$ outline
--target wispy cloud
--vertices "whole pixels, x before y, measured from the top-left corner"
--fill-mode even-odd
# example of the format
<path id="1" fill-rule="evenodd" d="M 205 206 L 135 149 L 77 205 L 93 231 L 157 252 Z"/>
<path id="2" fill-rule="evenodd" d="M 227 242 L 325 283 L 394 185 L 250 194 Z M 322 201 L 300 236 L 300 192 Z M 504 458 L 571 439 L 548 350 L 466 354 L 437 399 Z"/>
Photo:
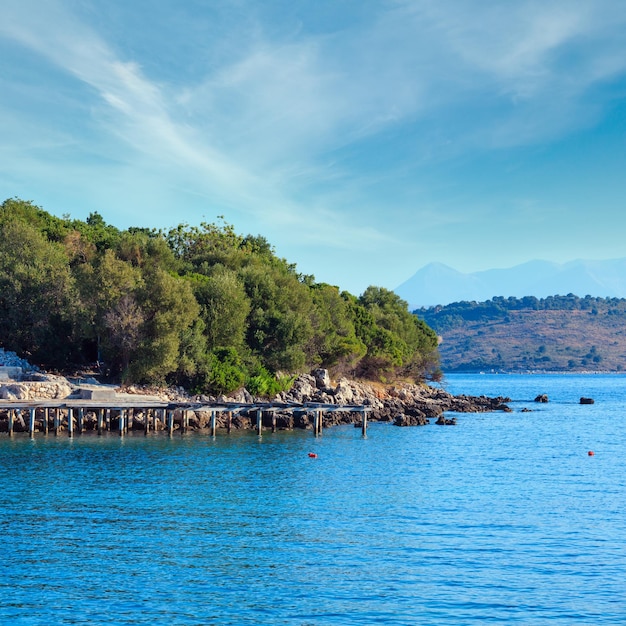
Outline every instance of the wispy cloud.
<path id="1" fill-rule="evenodd" d="M 591 85 L 608 80 L 626 69 L 626 42 L 620 37 L 626 18 L 619 2 L 607 0 L 502 3 L 490 1 L 477 4 L 457 1 L 393 2 L 388 10 L 335 32 L 310 34 L 289 32 L 281 39 L 272 41 L 263 23 L 256 24 L 254 42 L 247 47 L 246 55 L 207 70 L 204 78 L 181 91 L 147 78 L 137 60 L 121 60 L 90 25 L 82 23 L 59 2 L 9 2 L 0 31 L 39 53 L 95 90 L 110 109 L 97 112 L 111 116 L 111 127 L 136 149 L 153 155 L 160 150 L 204 171 L 219 184 L 241 187 L 260 185 L 272 173 L 279 177 L 287 171 L 286 162 L 310 168 L 320 156 L 416 120 L 441 106 L 463 116 L 460 94 L 474 103 L 500 108 L 490 120 L 475 120 L 482 132 L 490 122 L 498 134 L 507 123 L 520 126 L 520 142 L 543 140 L 541 133 L 557 132 L 550 99 L 559 101 L 561 130 L 581 121 L 580 100 Z M 531 113 L 548 121 L 530 129 L 525 118 Z M 466 128 L 472 129 L 472 119 L 463 121 Z"/>
<path id="2" fill-rule="evenodd" d="M 385 245 L 402 236 L 396 220 L 386 219 L 389 209 L 383 182 L 396 180 L 407 188 L 396 212 L 421 213 L 433 224 L 460 223 L 460 212 L 448 207 L 446 214 L 420 190 L 423 165 L 474 152 L 549 142 L 593 122 L 612 105 L 611 83 L 626 73 L 626 15 L 621 0 L 522 0 L 518 2 L 445 0 L 396 1 L 350 4 L 351 15 L 337 13 L 313 29 L 304 2 L 278 26 L 270 4 L 243 1 L 213 4 L 201 18 L 215 30 L 203 35 L 181 11 L 175 37 L 193 37 L 193 45 L 181 46 L 183 56 L 169 59 L 172 70 L 160 76 L 145 56 L 110 39 L 96 21 L 98 3 L 79 6 L 62 0 L 3 0 L 0 36 L 35 54 L 78 85 L 76 93 L 95 142 L 91 148 L 120 169 L 113 175 L 131 185 L 133 177 L 142 184 L 181 189 L 218 207 L 229 207 L 270 226 L 278 221 L 304 234 L 303 240 L 332 246 Z M 69 127 L 48 129 L 53 141 L 78 142 Z M 220 14 L 230 11 L 226 26 L 218 32 Z M 379 216 L 366 222 L 354 217 L 360 212 Z M 131 4 L 120 10 L 133 12 Z"/>

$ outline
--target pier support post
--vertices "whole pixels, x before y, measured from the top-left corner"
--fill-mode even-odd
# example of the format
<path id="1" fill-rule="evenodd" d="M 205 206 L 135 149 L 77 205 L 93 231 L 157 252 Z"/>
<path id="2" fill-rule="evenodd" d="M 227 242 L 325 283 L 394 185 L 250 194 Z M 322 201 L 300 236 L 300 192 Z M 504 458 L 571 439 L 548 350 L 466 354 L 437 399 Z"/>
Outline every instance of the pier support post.
<path id="1" fill-rule="evenodd" d="M 212 409 L 211 414 L 211 427 L 210 425 L 211 432 L 211 436 L 214 437 L 216 436 L 216 411 Z"/>
<path id="2" fill-rule="evenodd" d="M 97 412 L 97 431 L 98 435 L 102 435 L 103 428 L 103 424 L 104 410 L 102 409 L 98 409 Z"/>
<path id="3" fill-rule="evenodd" d="M 227 433 L 230 434 L 232 429 L 232 415 L 233 417 L 232 411 L 228 411 L 227 416 Z"/>
<path id="4" fill-rule="evenodd" d="M 144 429 L 145 435 L 148 435 L 150 430 L 150 422 L 149 409 L 144 409 Z"/>
<path id="5" fill-rule="evenodd" d="M 277 420 L 275 411 L 272 411 L 272 433 L 275 433 L 276 431 Z"/>
<path id="6" fill-rule="evenodd" d="M 362 436 L 366 437 L 367 431 L 367 411 L 363 410 L 365 411 L 362 411 Z"/>
<path id="7" fill-rule="evenodd" d="M 106 430 L 110 432 L 111 430 L 111 410 L 106 408 L 105 413 L 105 426 Z"/>
<path id="8" fill-rule="evenodd" d="M 58 436 L 60 428 L 60 410 L 61 409 L 58 408 L 54 409 L 54 425 L 53 425 L 55 436 Z"/>
<path id="9" fill-rule="evenodd" d="M 259 407 L 256 411 L 256 428 L 258 436 L 262 436 L 262 411 Z"/>
<path id="10" fill-rule="evenodd" d="M 77 427 L 78 425 L 78 433 L 81 434 L 84 432 L 84 409 L 79 407 L 78 411 L 78 415 L 77 419 L 78 421 Z"/>
<path id="11" fill-rule="evenodd" d="M 68 435 L 70 438 L 73 437 L 74 432 L 73 415 L 73 409 L 68 407 L 67 411 L 68 431 Z"/>
<path id="12" fill-rule="evenodd" d="M 9 409 L 8 414 L 8 435 L 11 436 L 13 435 L 15 412 L 13 409 Z"/>
<path id="13" fill-rule="evenodd" d="M 314 410 L 314 434 L 316 437 L 322 434 L 322 410 Z"/>
<path id="14" fill-rule="evenodd" d="M 171 410 L 167 412 L 167 419 L 168 425 L 167 423 L 169 437 L 173 435 L 174 427 L 174 412 L 175 411 Z"/>
<path id="15" fill-rule="evenodd" d="M 48 434 L 49 424 L 49 408 L 47 407 L 43 409 L 43 432 L 46 436 Z"/>
<path id="16" fill-rule="evenodd" d="M 35 408 L 30 408 L 29 411 L 29 435 L 31 438 L 34 437 L 35 427 Z"/>

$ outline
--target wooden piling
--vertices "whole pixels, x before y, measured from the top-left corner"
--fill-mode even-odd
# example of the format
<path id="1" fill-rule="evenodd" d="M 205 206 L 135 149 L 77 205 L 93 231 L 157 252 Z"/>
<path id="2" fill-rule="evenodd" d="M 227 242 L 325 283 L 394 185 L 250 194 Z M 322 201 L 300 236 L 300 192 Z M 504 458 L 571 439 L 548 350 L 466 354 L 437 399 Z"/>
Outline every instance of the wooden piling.
<path id="1" fill-rule="evenodd" d="M 133 423 L 147 435 L 151 429 L 156 432 L 158 427 L 171 435 L 179 426 L 182 434 L 189 432 L 193 409 L 187 404 L 150 404 L 150 408 L 141 408 L 140 404 L 123 404 L 117 408 L 113 404 L 99 406 L 94 402 L 88 404 L 73 400 L 66 403 L 51 402 L 49 406 L 36 402 L 9 404 L 5 410 L 8 421 L 7 429 L 10 437 L 16 430 L 29 432 L 31 439 L 39 428 L 46 434 L 51 428 L 57 436 L 67 424 L 68 436 L 73 437 L 76 432 L 81 433 L 92 426 L 88 423 L 89 413 L 94 412 L 94 427 L 101 436 L 105 428 L 111 430 L 113 419 L 119 419 L 115 426 L 121 437 L 133 427 Z M 210 429 L 211 437 L 217 437 L 217 414 L 225 415 L 220 422 L 231 434 L 233 426 L 233 417 L 244 411 L 253 421 L 251 425 L 256 428 L 258 436 L 262 436 L 264 423 L 274 434 L 278 429 L 277 409 L 283 406 L 286 410 L 306 412 L 306 427 L 309 428 L 312 422 L 314 436 L 322 436 L 324 426 L 323 419 L 327 411 L 348 411 L 360 413 L 363 437 L 367 434 L 368 406 L 351 406 L 339 407 L 317 403 L 301 406 L 280 405 L 269 403 L 219 404 L 206 403 L 198 406 L 196 410 L 209 412 L 209 423 L 205 425 Z M 134 420 L 134 416 L 140 412 L 144 422 Z M 157 425 L 159 419 L 163 426 Z"/>
<path id="2" fill-rule="evenodd" d="M 314 411 L 314 428 L 313 428 L 315 436 L 320 436 L 322 433 L 322 411 L 318 409 Z"/>

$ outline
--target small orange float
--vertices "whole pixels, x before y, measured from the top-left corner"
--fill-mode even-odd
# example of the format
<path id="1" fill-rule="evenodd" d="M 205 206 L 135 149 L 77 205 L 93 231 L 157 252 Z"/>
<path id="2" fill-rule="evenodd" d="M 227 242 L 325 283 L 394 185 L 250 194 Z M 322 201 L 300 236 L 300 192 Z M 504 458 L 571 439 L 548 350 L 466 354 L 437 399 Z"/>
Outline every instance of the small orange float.
<path id="1" fill-rule="evenodd" d="M 593 451 L 588 451 L 588 456 L 594 456 L 595 454 L 595 452 Z"/>
<path id="2" fill-rule="evenodd" d="M 318 458 L 318 455 L 315 453 L 310 453 L 312 452 L 308 453 L 308 457 L 311 458 Z"/>

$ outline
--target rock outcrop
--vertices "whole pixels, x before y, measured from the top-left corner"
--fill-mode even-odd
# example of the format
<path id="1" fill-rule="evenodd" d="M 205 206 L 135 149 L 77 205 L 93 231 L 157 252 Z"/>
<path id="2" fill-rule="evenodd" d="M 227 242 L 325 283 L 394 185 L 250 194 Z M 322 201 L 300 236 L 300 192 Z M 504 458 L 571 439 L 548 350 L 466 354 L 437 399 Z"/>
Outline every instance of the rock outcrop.
<path id="1" fill-rule="evenodd" d="M 327 370 L 317 369 L 296 379 L 290 389 L 271 399 L 274 405 L 262 413 L 263 426 L 281 429 L 312 428 L 314 407 L 306 406 L 281 410 L 280 404 L 299 405 L 321 405 L 323 427 L 342 424 L 360 425 L 363 417 L 360 407 L 368 407 L 367 421 L 387 422 L 399 426 L 419 426 L 429 424 L 432 418 L 445 425 L 457 423 L 455 418 L 448 419 L 443 414 L 447 412 L 461 413 L 496 411 L 509 412 L 508 398 L 464 395 L 454 396 L 443 389 L 430 386 L 404 383 L 395 385 L 369 384 L 344 378 L 332 382 Z M 0 385 L 0 397 L 5 400 L 23 400 L 95 399 L 108 400 L 112 395 L 118 398 L 159 400 L 186 405 L 232 403 L 242 405 L 268 401 L 264 398 L 254 398 L 245 388 L 227 396 L 190 395 L 182 388 L 161 389 L 156 387 L 132 386 L 116 389 L 95 384 L 77 386 L 62 377 L 33 372 L 27 380 Z M 250 429 L 256 426 L 256 410 L 247 410 L 243 405 L 229 418 L 227 411 L 219 411 L 216 416 L 217 428 Z M 197 430 L 210 428 L 211 412 L 207 408 L 191 410 L 189 428 Z M 132 422 L 136 428 L 141 428 L 147 416 L 137 413 Z M 84 419 L 95 421 L 95 414 Z"/>

